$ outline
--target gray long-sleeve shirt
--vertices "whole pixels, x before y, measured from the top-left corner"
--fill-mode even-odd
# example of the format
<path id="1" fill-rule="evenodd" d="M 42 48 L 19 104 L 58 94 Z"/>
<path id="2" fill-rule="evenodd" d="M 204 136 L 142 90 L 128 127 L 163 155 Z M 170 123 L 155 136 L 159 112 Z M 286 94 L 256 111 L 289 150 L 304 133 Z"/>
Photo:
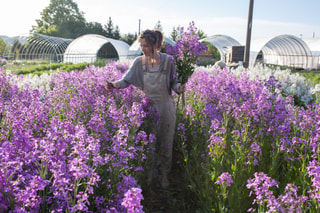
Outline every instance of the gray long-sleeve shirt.
<path id="1" fill-rule="evenodd" d="M 143 57 L 145 56 L 138 56 L 133 62 L 124 76 L 118 81 L 120 84 L 120 88 L 125 88 L 132 84 L 142 90 L 144 89 L 144 79 L 143 75 L 147 68 L 143 62 Z M 179 83 L 177 83 L 176 74 L 176 67 L 172 60 L 172 56 L 162 53 L 160 53 L 161 55 L 160 70 L 161 72 L 166 70 L 166 76 L 168 93 L 171 95 L 173 89 L 178 95 L 177 88 L 179 85 Z"/>

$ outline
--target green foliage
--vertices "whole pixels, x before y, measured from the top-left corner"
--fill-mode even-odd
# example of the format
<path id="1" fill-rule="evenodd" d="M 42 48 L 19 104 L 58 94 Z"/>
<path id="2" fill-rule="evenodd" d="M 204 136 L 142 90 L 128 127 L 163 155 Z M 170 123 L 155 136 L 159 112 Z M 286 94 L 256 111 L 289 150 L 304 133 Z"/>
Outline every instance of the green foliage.
<path id="1" fill-rule="evenodd" d="M 88 22 L 87 24 L 86 22 L 85 32 L 84 34 L 90 33 L 92 34 L 96 34 L 105 36 L 106 34 L 106 32 L 101 23 L 95 22 Z"/>
<path id="2" fill-rule="evenodd" d="M 114 27 L 113 24 L 111 17 L 110 16 L 106 25 L 105 24 L 106 33 L 106 37 L 111 38 L 112 38 L 113 34 Z"/>
<path id="3" fill-rule="evenodd" d="M 208 36 L 204 33 L 205 32 L 200 29 L 198 29 L 197 33 L 199 37 L 199 39 L 202 39 L 207 37 Z"/>
<path id="4" fill-rule="evenodd" d="M 125 42 L 130 45 L 132 45 L 136 40 L 138 36 L 136 33 L 134 34 L 129 33 L 124 35 L 119 39 Z"/>
<path id="5" fill-rule="evenodd" d="M 215 61 L 219 61 L 221 58 L 219 50 L 212 44 L 208 42 L 203 42 L 206 44 L 207 48 L 208 48 L 207 53 L 210 54 Z"/>
<path id="6" fill-rule="evenodd" d="M 58 69 L 61 65 L 58 63 L 52 63 L 49 65 L 50 69 L 54 70 Z"/>
<path id="7" fill-rule="evenodd" d="M 293 72 L 299 72 L 305 70 L 302 68 L 289 66 L 283 65 L 272 64 L 268 64 L 264 63 L 264 65 L 270 68 L 275 70 L 277 69 L 284 70 L 288 69 L 292 71 Z"/>
<path id="8" fill-rule="evenodd" d="M 65 38 L 76 38 L 87 33 L 89 31 L 87 31 L 85 22 L 81 22 L 77 21 L 68 20 L 56 26 L 56 31 L 52 33 L 54 34 L 52 36 L 60 37 Z"/>
<path id="9" fill-rule="evenodd" d="M 117 40 L 119 40 L 121 38 L 119 26 L 118 28 L 117 24 L 113 33 L 113 38 Z"/>
<path id="10" fill-rule="evenodd" d="M 180 26 L 176 27 L 173 27 L 173 29 L 170 35 L 170 39 L 171 39 L 175 42 L 177 42 L 181 37 L 181 35 L 180 30 L 181 30 Z"/>
<path id="11" fill-rule="evenodd" d="M 163 30 L 160 20 L 158 20 L 158 21 L 154 27 L 154 29 L 159 29 L 157 30 L 163 31 Z"/>
<path id="12" fill-rule="evenodd" d="M 6 45 L 5 41 L 1 38 L 0 39 L 0 57 L 2 57 L 5 53 Z"/>
<path id="13" fill-rule="evenodd" d="M 69 72 L 74 70 L 81 71 L 87 68 L 90 64 L 90 63 L 85 62 L 76 64 L 68 63 L 50 63 L 43 62 L 43 64 L 34 62 L 29 63 L 12 65 L 11 64 L 8 68 L 8 69 L 17 74 L 23 74 L 21 75 L 29 74 L 40 75 L 43 73 L 49 73 L 54 72 L 65 71 Z M 102 67 L 103 67 L 108 63 L 111 61 L 114 61 L 118 59 L 116 58 L 112 58 L 114 59 L 106 59 L 98 60 L 92 64 L 95 66 Z"/>
<path id="14" fill-rule="evenodd" d="M 175 42 L 177 42 L 180 38 L 181 40 L 181 31 L 182 27 L 181 29 L 180 25 L 176 26 L 178 27 L 173 27 L 173 29 L 171 33 L 170 32 L 170 36 L 169 38 L 173 40 Z M 198 34 L 200 40 L 201 39 L 205 38 L 207 37 L 205 33 L 200 29 L 198 29 L 196 33 Z"/>
<path id="15" fill-rule="evenodd" d="M 17 40 L 16 40 L 11 47 L 11 48 L 10 52 L 15 54 L 15 57 L 17 57 L 19 54 L 19 50 L 24 46 Z M 15 58 L 13 58 L 13 59 L 17 59 Z"/>
<path id="16" fill-rule="evenodd" d="M 41 18 L 36 20 L 37 25 L 32 28 L 31 32 L 38 33 L 46 35 L 51 36 L 74 39 L 82 35 L 87 34 L 98 34 L 106 37 L 115 39 L 123 41 L 130 45 L 132 45 L 136 40 L 138 35 L 129 33 L 121 36 L 119 27 L 114 25 L 110 16 L 107 22 L 103 27 L 101 23 L 95 22 L 86 22 L 83 12 L 79 10 L 78 5 L 72 0 L 51 0 L 49 5 L 41 13 Z M 171 34 L 171 39 L 175 42 L 181 38 L 180 31 L 180 26 L 176 27 L 178 28 L 173 27 L 173 31 Z M 205 33 L 201 30 L 198 30 L 197 33 L 200 39 L 206 37 Z M 159 19 L 154 28 L 162 30 L 162 25 Z"/>
<path id="17" fill-rule="evenodd" d="M 299 71 L 298 73 L 303 76 L 307 79 L 311 80 L 310 81 L 314 83 L 315 84 L 313 85 L 320 84 L 320 71 Z"/>
<path id="18" fill-rule="evenodd" d="M 66 71 L 70 72 L 71 71 L 76 70 L 80 71 L 85 69 L 86 67 L 90 65 L 89 63 L 85 62 L 83 63 L 74 64 L 70 63 L 64 63 L 40 64 L 30 63 L 22 65 L 7 67 L 13 72 L 14 72 L 19 75 L 20 74 L 24 75 L 29 74 L 40 75 L 43 73 L 48 73 L 60 71 Z"/>
<path id="19" fill-rule="evenodd" d="M 33 26 L 32 32 L 40 33 L 47 35 L 63 37 L 68 38 L 74 38 L 79 36 L 82 28 L 85 26 L 85 22 L 84 13 L 80 11 L 77 4 L 72 0 L 51 0 L 49 6 L 44 9 L 41 14 L 41 19 L 36 20 L 37 26 Z"/>
<path id="20" fill-rule="evenodd" d="M 207 48 L 208 48 L 206 52 L 199 56 L 199 60 L 198 64 L 199 66 L 203 66 L 214 65 L 215 63 L 216 62 L 220 60 L 221 58 L 219 50 L 213 45 L 212 44 L 207 42 L 202 42 L 206 44 Z"/>
<path id="21" fill-rule="evenodd" d="M 109 38 L 120 39 L 121 35 L 120 37 L 120 30 L 118 26 L 114 27 L 113 22 L 110 16 L 106 25 L 104 27 L 106 34 L 105 36 Z"/>
<path id="22" fill-rule="evenodd" d="M 105 59 L 97 60 L 97 61 L 93 63 L 93 65 L 99 67 L 103 67 L 107 65 L 105 64 L 107 64 L 111 61 L 115 61 L 118 59 L 116 58 L 112 59 Z"/>
<path id="23" fill-rule="evenodd" d="M 79 10 L 77 3 L 72 0 L 51 0 L 49 6 L 44 9 L 41 14 L 42 15 L 40 19 L 36 20 L 38 26 L 34 26 L 31 32 L 52 36 L 65 38 L 69 38 L 73 39 L 85 34 L 98 34 L 109 38 L 120 39 L 120 31 L 118 26 L 114 27 L 110 16 L 106 26 L 102 26 L 102 23 L 94 22 L 86 22 L 83 12 Z"/>

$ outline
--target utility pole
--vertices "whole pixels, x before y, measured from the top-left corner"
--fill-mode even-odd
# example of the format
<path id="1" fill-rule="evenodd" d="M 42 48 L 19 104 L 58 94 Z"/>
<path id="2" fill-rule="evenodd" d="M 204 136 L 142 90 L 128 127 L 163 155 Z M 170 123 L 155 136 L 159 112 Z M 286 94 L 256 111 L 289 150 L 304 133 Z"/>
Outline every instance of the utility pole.
<path id="1" fill-rule="evenodd" d="M 250 0 L 249 9 L 248 17 L 247 28 L 246 42 L 244 54 L 244 62 L 243 64 L 245 68 L 248 68 L 249 64 L 250 50 L 251 37 L 252 25 L 253 5 L 254 1 L 252 0 Z"/>
<path id="2" fill-rule="evenodd" d="M 139 26 L 138 31 L 138 35 L 140 35 L 140 31 L 141 19 L 139 19 Z"/>

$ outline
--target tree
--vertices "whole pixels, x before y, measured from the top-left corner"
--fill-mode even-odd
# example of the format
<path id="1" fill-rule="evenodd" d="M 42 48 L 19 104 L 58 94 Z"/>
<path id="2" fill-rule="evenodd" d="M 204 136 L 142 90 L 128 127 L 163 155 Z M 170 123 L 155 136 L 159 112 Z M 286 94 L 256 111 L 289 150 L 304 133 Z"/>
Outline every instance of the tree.
<path id="1" fill-rule="evenodd" d="M 116 25 L 115 29 L 113 33 L 113 38 L 119 40 L 121 38 L 120 34 L 120 30 L 118 26 Z"/>
<path id="2" fill-rule="evenodd" d="M 14 60 L 19 59 L 20 55 L 21 52 L 20 52 L 23 47 L 23 45 L 18 41 L 20 40 L 15 40 L 11 48 L 11 51 L 9 52 L 14 53 Z"/>
<path id="3" fill-rule="evenodd" d="M 106 33 L 106 37 L 111 38 L 113 37 L 113 33 L 114 29 L 113 24 L 111 17 L 109 17 L 109 19 L 106 25 L 105 26 Z"/>
<path id="4" fill-rule="evenodd" d="M 95 22 L 89 22 L 87 23 L 86 24 L 86 29 L 85 33 L 88 34 L 96 34 L 104 36 L 107 36 L 107 32 L 106 31 L 103 27 L 101 23 Z"/>
<path id="5" fill-rule="evenodd" d="M 173 27 L 173 31 L 171 32 L 170 37 L 174 42 L 176 42 L 181 38 L 181 34 L 180 30 L 181 30 L 180 26 L 176 27 Z"/>
<path id="6" fill-rule="evenodd" d="M 131 33 L 126 34 L 119 39 L 125 42 L 130 45 L 131 45 L 136 41 L 138 36 L 137 36 L 136 32 L 135 34 L 129 34 Z"/>
<path id="7" fill-rule="evenodd" d="M 220 53 L 218 49 L 212 44 L 208 42 L 204 42 L 206 45 L 208 49 L 207 48 L 207 53 L 211 55 L 211 57 L 215 60 L 213 61 L 217 61 L 221 59 Z"/>
<path id="8" fill-rule="evenodd" d="M 177 42 L 181 37 L 181 27 L 179 26 L 177 27 L 173 27 L 173 31 L 171 32 L 170 37 L 173 41 Z M 200 40 L 201 39 L 205 38 L 207 37 L 203 30 L 198 29 L 196 33 L 198 34 Z"/>
<path id="9" fill-rule="evenodd" d="M 205 31 L 203 31 L 199 29 L 198 28 L 197 33 L 199 37 L 199 39 L 202 39 L 207 37 L 207 35 L 203 32 Z"/>
<path id="10" fill-rule="evenodd" d="M 120 30 L 118 26 L 114 27 L 113 22 L 110 16 L 109 19 L 107 23 L 104 27 L 104 28 L 106 32 L 106 37 L 115 39 L 119 40 L 121 38 L 120 34 Z"/>
<path id="11" fill-rule="evenodd" d="M 52 36 L 67 38 L 76 38 L 82 35 L 86 34 L 86 24 L 82 22 L 71 21 L 67 21 L 61 24 L 56 27 L 56 30 L 53 34 L 52 32 Z"/>
<path id="12" fill-rule="evenodd" d="M 0 57 L 2 57 L 5 53 L 6 55 L 7 50 L 6 52 L 6 46 L 7 46 L 5 41 L 1 38 L 0 39 Z"/>
<path id="13" fill-rule="evenodd" d="M 86 23 L 83 12 L 79 10 L 77 3 L 73 2 L 73 0 L 51 0 L 49 6 L 44 9 L 41 13 L 41 19 L 36 20 L 38 26 L 33 26 L 31 32 L 39 33 L 47 35 L 65 37 L 60 34 L 62 33 L 66 35 L 72 36 L 72 38 L 78 37 L 80 32 L 85 28 L 85 23 Z"/>
<path id="14" fill-rule="evenodd" d="M 163 29 L 160 21 L 159 19 L 154 28 L 155 29 L 159 29 L 157 30 L 163 31 Z"/>

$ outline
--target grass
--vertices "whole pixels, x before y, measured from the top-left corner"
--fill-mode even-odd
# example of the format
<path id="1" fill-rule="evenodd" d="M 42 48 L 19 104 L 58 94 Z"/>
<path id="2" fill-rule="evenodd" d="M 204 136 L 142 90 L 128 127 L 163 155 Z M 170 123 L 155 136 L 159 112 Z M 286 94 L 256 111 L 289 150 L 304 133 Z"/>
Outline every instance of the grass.
<path id="1" fill-rule="evenodd" d="M 307 79 L 311 80 L 314 84 L 314 85 L 319 84 L 320 84 L 320 70 L 314 70 L 312 71 L 293 71 L 293 73 L 299 73 L 299 75 L 303 76 Z"/>
<path id="2" fill-rule="evenodd" d="M 309 86 L 313 86 L 320 83 L 320 70 L 314 70 L 308 71 L 301 68 L 290 67 L 286 66 L 282 66 L 270 64 L 266 64 L 266 66 L 276 69 L 276 68 L 280 68 L 282 70 L 288 69 L 291 70 L 292 73 L 300 73 L 298 74 L 312 81 L 311 82 L 315 83 L 314 84 Z"/>

